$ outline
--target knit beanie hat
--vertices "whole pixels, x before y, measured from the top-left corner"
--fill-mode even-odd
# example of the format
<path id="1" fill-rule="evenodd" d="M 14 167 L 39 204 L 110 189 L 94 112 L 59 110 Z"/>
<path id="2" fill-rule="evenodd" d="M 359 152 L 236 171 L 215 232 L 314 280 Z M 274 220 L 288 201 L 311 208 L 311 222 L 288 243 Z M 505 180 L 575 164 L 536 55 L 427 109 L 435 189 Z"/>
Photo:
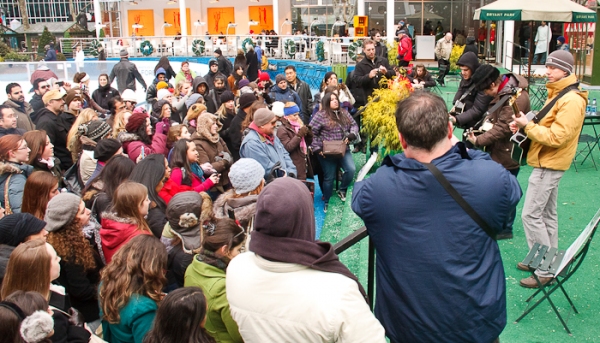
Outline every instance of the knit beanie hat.
<path id="1" fill-rule="evenodd" d="M 252 93 L 245 93 L 247 94 L 242 94 L 240 98 L 239 99 L 239 108 L 244 109 L 252 105 L 254 101 L 258 100 L 257 99 L 256 96 Z"/>
<path id="2" fill-rule="evenodd" d="M 28 316 L 21 322 L 20 328 L 20 332 L 21 336 L 26 343 L 36 343 L 44 341 L 54 330 L 54 319 L 47 311 L 39 310 Z"/>
<path id="3" fill-rule="evenodd" d="M 157 95 L 157 100 L 163 100 L 163 98 L 169 95 L 171 95 L 171 92 L 167 89 L 163 89 L 165 88 L 158 90 Z"/>
<path id="4" fill-rule="evenodd" d="M 269 81 L 270 79 L 269 74 L 266 72 L 260 72 L 259 79 L 261 81 Z"/>
<path id="5" fill-rule="evenodd" d="M 106 139 L 102 139 L 99 141 L 94 149 L 94 158 L 103 163 L 108 161 L 111 157 L 115 155 L 118 150 L 123 146 L 117 139 L 111 138 Z"/>
<path id="6" fill-rule="evenodd" d="M 561 43 L 559 44 L 564 44 L 566 40 L 564 36 L 559 36 L 558 38 L 557 36 L 557 41 Z"/>
<path id="7" fill-rule="evenodd" d="M 552 66 L 564 71 L 570 74 L 573 72 L 574 63 L 574 59 L 572 54 L 568 51 L 564 50 L 556 50 L 549 55 L 546 60 L 546 66 Z"/>
<path id="8" fill-rule="evenodd" d="M 284 107 L 284 114 L 286 117 L 290 115 L 297 114 L 299 114 L 300 111 L 298 106 L 295 104 L 292 106 L 288 107 Z"/>
<path id="9" fill-rule="evenodd" d="M 221 103 L 223 104 L 229 101 L 233 101 L 235 99 L 234 95 L 231 91 L 225 90 L 220 96 Z"/>
<path id="10" fill-rule="evenodd" d="M 78 133 L 83 136 L 85 136 L 90 139 L 96 142 L 105 137 L 112 130 L 110 126 L 105 122 L 100 120 L 94 120 L 87 123 L 83 124 L 78 127 Z"/>
<path id="11" fill-rule="evenodd" d="M 279 73 L 276 77 L 276 84 L 279 84 L 281 81 L 285 81 L 286 79 L 284 75 L 280 74 Z"/>
<path id="12" fill-rule="evenodd" d="M 238 83 L 238 88 L 242 88 L 249 85 L 250 81 L 247 79 L 241 79 Z"/>
<path id="13" fill-rule="evenodd" d="M 60 193 L 52 198 L 48 203 L 44 219 L 47 224 L 46 229 L 49 233 L 58 230 L 73 220 L 78 212 L 81 201 L 80 197 L 71 193 Z"/>
<path id="14" fill-rule="evenodd" d="M 222 52 L 220 48 L 216 48 L 214 51 L 214 53 L 216 53 L 220 55 L 222 55 Z"/>
<path id="15" fill-rule="evenodd" d="M 219 66 L 218 65 L 218 61 L 215 59 L 213 58 L 209 60 L 209 69 L 210 67 L 210 66 L 215 65 Z"/>
<path id="16" fill-rule="evenodd" d="M 82 91 L 78 88 L 71 88 L 67 93 L 65 99 L 65 103 L 68 107 L 72 101 L 77 100 L 82 101 L 81 92 Z"/>
<path id="17" fill-rule="evenodd" d="M 28 213 L 16 213 L 14 214 L 5 216 L 4 218 L 0 219 L 0 244 L 4 244 L 9 246 L 14 247 L 25 241 L 27 237 L 37 234 L 46 227 L 46 223 L 43 221 Z"/>
<path id="18" fill-rule="evenodd" d="M 134 90 L 129 89 L 125 89 L 121 95 L 122 100 L 125 101 L 136 102 L 137 104 L 137 101 Z"/>
<path id="19" fill-rule="evenodd" d="M 182 239 L 184 251 L 191 252 L 201 247 L 201 224 L 200 219 L 202 203 L 202 198 L 198 192 L 188 191 L 176 194 L 169 202 L 166 210 L 166 214 L 172 233 Z"/>
<path id="20" fill-rule="evenodd" d="M 264 178 L 265 171 L 261 164 L 252 158 L 241 158 L 231 166 L 228 176 L 236 194 L 242 194 L 250 192 L 256 189 Z"/>
<path id="21" fill-rule="evenodd" d="M 491 84 L 497 80 L 500 75 L 500 71 L 492 65 L 488 64 L 483 64 L 473 73 L 472 77 L 473 83 L 478 89 L 478 90 L 482 91 L 488 88 Z"/>
<path id="22" fill-rule="evenodd" d="M 186 107 L 189 108 L 194 104 L 200 99 L 204 97 L 203 96 L 197 93 L 192 93 L 185 102 Z"/>
<path id="23" fill-rule="evenodd" d="M 125 127 L 127 132 L 131 133 L 135 133 L 140 127 L 146 123 L 146 119 L 149 115 L 146 113 L 133 113 L 130 117 L 128 122 Z"/>
<path id="24" fill-rule="evenodd" d="M 275 114 L 271 111 L 266 108 L 259 108 L 254 114 L 253 121 L 256 125 L 256 126 L 260 127 L 270 122 L 275 116 Z"/>
<path id="25" fill-rule="evenodd" d="M 285 105 L 283 102 L 279 101 L 276 101 L 272 103 L 272 110 L 275 115 L 279 117 L 283 117 L 284 115 L 284 111 Z"/>
<path id="26" fill-rule="evenodd" d="M 156 86 L 157 91 L 163 89 L 168 89 L 169 87 L 167 82 L 163 81 L 159 81 Z"/>

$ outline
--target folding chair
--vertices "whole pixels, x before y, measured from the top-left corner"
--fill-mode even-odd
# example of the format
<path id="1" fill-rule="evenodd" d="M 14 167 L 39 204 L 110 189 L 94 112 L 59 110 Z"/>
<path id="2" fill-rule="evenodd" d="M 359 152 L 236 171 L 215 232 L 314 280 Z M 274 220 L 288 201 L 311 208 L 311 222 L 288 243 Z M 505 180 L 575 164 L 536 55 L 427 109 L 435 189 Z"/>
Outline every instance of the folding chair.
<path id="1" fill-rule="evenodd" d="M 524 313 L 514 322 L 517 323 L 530 313 L 540 304 L 545 300 L 547 300 L 565 329 L 570 336 L 572 334 L 551 298 L 550 295 L 560 288 L 575 313 L 579 313 L 573 303 L 563 286 L 573 275 L 581 265 L 587 253 L 594 234 L 600 221 L 600 208 L 595 215 L 571 246 L 565 251 L 535 243 L 522 263 L 533 269 L 532 275 L 538 283 L 539 289 L 525 301 L 528 303 L 535 298 L 538 294 L 543 293 L 544 295 L 532 305 L 526 309 Z M 554 283 L 548 282 L 543 286 L 535 272 L 542 271 L 553 275 Z"/>
<path id="2" fill-rule="evenodd" d="M 579 137 L 578 144 L 585 143 L 586 145 L 582 150 L 578 150 L 572 161 L 572 163 L 576 170 L 576 172 L 578 171 L 577 166 L 577 162 L 578 164 L 577 158 L 582 155 L 586 155 L 581 163 L 582 166 L 589 156 L 593 163 L 595 169 L 598 170 L 593 154 L 593 150 L 598 143 L 597 138 L 591 135 L 582 133 Z"/>

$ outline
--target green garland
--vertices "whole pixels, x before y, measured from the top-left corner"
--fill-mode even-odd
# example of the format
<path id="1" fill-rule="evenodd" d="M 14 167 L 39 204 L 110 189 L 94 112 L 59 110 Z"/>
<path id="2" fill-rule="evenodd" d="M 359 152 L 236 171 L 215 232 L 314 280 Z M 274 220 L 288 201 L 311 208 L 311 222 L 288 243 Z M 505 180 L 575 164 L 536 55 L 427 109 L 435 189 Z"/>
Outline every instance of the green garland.
<path id="1" fill-rule="evenodd" d="M 358 48 L 363 46 L 362 45 L 363 41 L 361 40 L 357 40 L 348 46 L 348 56 L 354 61 L 356 61 Z"/>
<path id="2" fill-rule="evenodd" d="M 193 53 L 197 56 L 201 56 L 205 51 L 205 43 L 203 40 L 199 39 L 195 39 L 192 43 L 192 49 Z"/>
<path id="3" fill-rule="evenodd" d="M 322 41 L 318 41 L 316 45 L 316 52 L 317 59 L 319 62 L 323 62 L 325 60 L 324 49 L 324 42 Z"/>
<path id="4" fill-rule="evenodd" d="M 241 44 L 242 44 L 242 48 L 245 54 L 246 52 L 247 54 L 247 44 L 249 44 L 253 46 L 253 47 L 255 46 L 253 40 L 249 37 L 245 39 L 244 39 Z"/>
<path id="5" fill-rule="evenodd" d="M 149 40 L 144 40 L 140 45 L 140 51 L 144 56 L 148 56 L 152 54 L 154 50 L 154 48 L 152 44 Z"/>
<path id="6" fill-rule="evenodd" d="M 93 40 L 92 40 L 90 44 L 89 51 L 94 57 L 97 57 L 99 54 L 98 50 L 102 45 L 102 43 L 98 41 L 100 40 L 95 39 Z"/>
<path id="7" fill-rule="evenodd" d="M 287 39 L 284 44 L 285 52 L 289 57 L 294 57 L 296 52 L 296 46 L 295 42 L 291 39 Z"/>

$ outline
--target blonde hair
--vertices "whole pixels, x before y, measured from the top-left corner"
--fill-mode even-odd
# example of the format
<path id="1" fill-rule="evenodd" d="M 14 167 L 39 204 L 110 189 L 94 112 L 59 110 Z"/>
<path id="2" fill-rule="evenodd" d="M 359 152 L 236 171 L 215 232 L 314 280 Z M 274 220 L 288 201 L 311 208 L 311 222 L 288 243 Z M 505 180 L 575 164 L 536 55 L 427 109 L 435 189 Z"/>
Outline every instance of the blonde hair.
<path id="1" fill-rule="evenodd" d="M 131 113 L 130 111 L 119 111 L 121 112 L 117 112 L 114 116 L 113 125 L 112 138 L 116 138 L 120 132 L 123 132 L 127 130 L 125 128 L 126 124 L 124 118 L 126 113 L 132 114 Z"/>
<path id="2" fill-rule="evenodd" d="M 184 84 L 188 82 L 191 86 L 192 84 L 192 83 L 186 80 L 179 80 L 175 86 L 175 89 L 173 95 L 175 97 L 179 97 L 181 94 L 181 89 L 182 89 Z"/>
<path id="3" fill-rule="evenodd" d="M 95 119 L 98 119 L 97 113 L 92 109 L 88 108 L 81 111 L 74 122 L 69 131 L 67 138 L 67 149 L 71 152 L 72 156 L 73 162 L 76 162 L 81 149 L 81 145 L 79 141 L 78 129 L 81 124 L 87 123 Z"/>

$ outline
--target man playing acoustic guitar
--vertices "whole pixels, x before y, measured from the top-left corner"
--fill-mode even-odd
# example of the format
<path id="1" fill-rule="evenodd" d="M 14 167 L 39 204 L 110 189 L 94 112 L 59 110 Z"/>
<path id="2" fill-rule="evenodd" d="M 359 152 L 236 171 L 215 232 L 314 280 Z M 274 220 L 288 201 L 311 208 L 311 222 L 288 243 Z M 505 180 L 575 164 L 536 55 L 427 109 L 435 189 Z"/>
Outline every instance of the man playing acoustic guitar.
<path id="1" fill-rule="evenodd" d="M 546 61 L 548 83 L 546 85 L 548 96 L 545 106 L 551 106 L 550 111 L 541 110 L 537 117 L 546 112 L 541 120 L 536 119 L 530 120 L 522 113 L 513 117 L 513 121 L 510 125 L 512 132 L 516 133 L 519 128 L 523 129 L 531 143 L 527 157 L 527 164 L 534 168 L 530 176 L 522 213 L 522 220 L 529 248 L 535 243 L 558 248 L 558 227 L 557 204 L 558 187 L 560 180 L 564 173 L 570 166 L 577 149 L 578 139 L 584 121 L 587 102 L 587 92 L 579 90 L 577 77 L 573 73 L 574 58 L 570 52 L 562 50 L 551 52 Z M 531 288 L 539 287 L 535 279 L 531 276 L 520 281 L 521 286 Z M 552 275 L 536 272 L 542 284 L 552 281 Z M 528 267 L 520 263 L 516 267 L 527 271 Z M 555 98 L 559 99 L 551 104 Z"/>
<path id="2" fill-rule="evenodd" d="M 510 139 L 512 135 L 509 125 L 512 120 L 513 109 L 517 108 L 526 113 L 530 111 L 529 95 L 525 89 L 528 85 L 526 79 L 519 75 L 508 73 L 501 76 L 499 70 L 491 65 L 486 64 L 479 67 L 472 76 L 474 83 L 478 85 L 478 90 L 493 99 L 489 106 L 487 114 L 480 120 L 488 124 L 476 125 L 481 130 L 469 131 L 467 138 L 475 147 L 484 147 L 492 159 L 500 164 L 516 177 L 521 166 L 511 158 L 511 153 L 512 144 Z M 497 234 L 497 240 L 513 238 L 512 227 L 516 214 L 516 207 L 511 214 L 506 230 Z M 482 131 L 488 126 L 492 127 L 488 130 Z M 477 131 L 482 134 L 476 135 Z"/>

